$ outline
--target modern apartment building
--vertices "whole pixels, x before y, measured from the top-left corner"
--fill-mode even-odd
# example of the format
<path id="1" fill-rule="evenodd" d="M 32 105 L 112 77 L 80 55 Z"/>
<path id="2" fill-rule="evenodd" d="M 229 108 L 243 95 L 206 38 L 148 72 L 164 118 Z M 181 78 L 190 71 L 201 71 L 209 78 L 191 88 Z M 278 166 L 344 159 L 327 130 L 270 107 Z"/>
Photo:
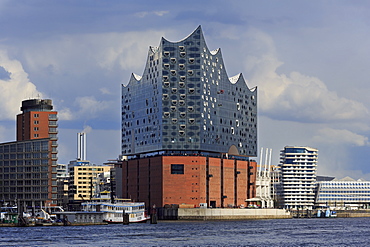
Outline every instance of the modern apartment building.
<path id="1" fill-rule="evenodd" d="M 278 192 L 280 197 L 279 201 L 280 207 L 291 208 L 297 208 L 310 209 L 314 206 L 315 200 L 316 173 L 318 153 L 318 150 L 313 148 L 308 147 L 286 146 L 281 152 L 280 173 L 281 171 L 280 184 L 280 188 Z"/>
<path id="2" fill-rule="evenodd" d="M 49 99 L 44 100 L 40 99 L 31 99 L 22 101 L 21 114 L 17 115 L 17 141 L 0 144 L 0 199 L 6 202 L 15 201 L 21 202 L 27 205 L 57 205 L 57 112 L 53 110 L 52 101 Z"/>
<path id="3" fill-rule="evenodd" d="M 250 187 L 254 184 L 250 177 L 255 177 L 256 162 L 249 159 L 257 155 L 257 88 L 249 89 L 241 73 L 228 78 L 220 49 L 208 50 L 200 25 L 192 34 L 178 42 L 171 42 L 162 38 L 159 47 L 150 47 L 143 76 L 132 74 L 129 84 L 122 86 L 122 155 L 126 157 L 121 166 L 123 174 L 122 181 L 122 196 L 156 205 L 185 203 L 197 205 L 201 203 L 218 207 L 240 205 L 253 193 Z M 148 200 L 154 194 L 156 199 Z"/>

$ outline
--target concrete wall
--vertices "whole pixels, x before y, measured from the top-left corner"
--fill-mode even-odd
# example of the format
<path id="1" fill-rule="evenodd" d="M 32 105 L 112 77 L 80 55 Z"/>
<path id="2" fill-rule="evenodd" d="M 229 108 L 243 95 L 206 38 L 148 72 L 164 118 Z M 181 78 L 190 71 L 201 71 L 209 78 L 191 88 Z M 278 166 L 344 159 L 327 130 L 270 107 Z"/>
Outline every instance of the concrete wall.
<path id="1" fill-rule="evenodd" d="M 230 220 L 253 219 L 273 219 L 292 218 L 289 212 L 283 209 L 208 209 L 196 208 L 192 209 L 184 208 L 178 208 L 178 219 L 181 220 Z"/>
<path id="2" fill-rule="evenodd" d="M 370 210 L 336 210 L 337 214 L 337 217 L 342 218 L 360 217 L 370 217 Z"/>

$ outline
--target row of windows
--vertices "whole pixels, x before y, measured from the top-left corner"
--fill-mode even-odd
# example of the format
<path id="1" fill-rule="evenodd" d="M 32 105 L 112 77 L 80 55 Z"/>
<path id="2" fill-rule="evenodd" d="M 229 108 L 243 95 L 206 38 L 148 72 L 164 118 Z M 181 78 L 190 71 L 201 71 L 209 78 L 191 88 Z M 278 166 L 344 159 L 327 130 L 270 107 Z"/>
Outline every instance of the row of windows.
<path id="1" fill-rule="evenodd" d="M 0 154 L 0 166 L 13 166 L 17 165 L 20 166 L 26 164 L 39 165 L 41 159 L 41 164 L 47 164 L 48 162 L 49 153 L 45 152 L 46 153 L 28 153 L 22 154 L 24 153 L 18 154 L 6 154 L 4 155 Z"/>
<path id="2" fill-rule="evenodd" d="M 93 168 L 79 167 L 77 170 L 81 171 L 80 170 L 97 171 L 103 171 L 103 168 Z M 70 168 L 71 171 L 73 168 Z"/>
<path id="3" fill-rule="evenodd" d="M 2 189 L 2 192 L 23 192 L 27 193 L 38 192 L 48 192 L 48 187 L 0 187 L 0 192 Z"/>
<path id="4" fill-rule="evenodd" d="M 370 196 L 369 191 L 355 191 L 351 193 L 332 194 L 330 194 L 320 193 L 319 198 L 320 196 L 333 197 L 351 197 L 362 196 L 360 197 L 366 196 Z"/>
<path id="5" fill-rule="evenodd" d="M 342 198 L 336 198 L 335 201 L 361 201 L 359 202 L 364 201 L 370 201 L 370 197 L 358 198 L 348 197 L 344 198 L 344 197 Z M 320 197 L 319 196 L 318 201 L 333 201 L 334 199 L 330 197 Z"/>
<path id="6" fill-rule="evenodd" d="M 15 194 L 15 193 L 8 194 L 4 193 L 3 196 L 4 200 L 25 199 L 39 199 L 46 200 L 51 198 L 48 198 L 48 193 L 37 193 L 23 194 L 19 193 Z M 52 198 L 55 199 L 57 198 L 57 194 L 52 194 Z"/>
<path id="7" fill-rule="evenodd" d="M 50 176 L 49 173 L 20 173 L 22 174 L 13 173 L 7 174 L 9 173 L 2 173 L 4 174 L 0 174 L 0 179 L 28 179 L 47 178 Z M 56 178 L 56 174 L 54 174 L 50 175 L 54 178 Z"/>
<path id="8" fill-rule="evenodd" d="M 340 187 L 347 188 L 357 187 L 360 188 L 370 188 L 370 183 L 366 183 L 360 182 L 362 183 L 321 183 L 321 186 L 324 187 L 324 186 L 328 188 Z"/>
<path id="9" fill-rule="evenodd" d="M 38 180 L 32 179 L 34 180 L 6 180 L 0 181 L 0 186 L 26 186 L 37 185 L 35 186 L 44 185 L 48 186 L 48 180 Z"/>
<path id="10" fill-rule="evenodd" d="M 0 145 L 0 154 L 15 153 L 33 152 L 44 151 L 48 151 L 49 143 L 48 141 L 29 141 L 31 142 L 17 143 Z"/>
<path id="11" fill-rule="evenodd" d="M 11 173 L 34 172 L 47 171 L 49 170 L 49 166 L 32 166 L 34 167 L 28 166 L 25 167 L 23 166 L 19 167 L 7 167 L 1 168 L 0 166 L 0 173 Z M 55 169 L 52 170 L 55 171 Z"/>

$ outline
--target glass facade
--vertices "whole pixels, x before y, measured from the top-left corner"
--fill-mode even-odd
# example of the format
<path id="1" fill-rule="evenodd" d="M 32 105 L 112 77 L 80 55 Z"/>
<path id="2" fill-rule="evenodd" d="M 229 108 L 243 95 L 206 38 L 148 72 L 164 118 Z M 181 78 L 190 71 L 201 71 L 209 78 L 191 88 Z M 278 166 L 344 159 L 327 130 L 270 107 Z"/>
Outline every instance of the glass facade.
<path id="1" fill-rule="evenodd" d="M 6 143 L 0 144 L 0 193 L 1 199 L 8 202 L 18 200 L 25 201 L 27 205 L 31 205 L 33 200 L 38 205 L 47 201 L 50 202 L 55 201 L 57 197 L 56 186 L 56 168 L 52 159 L 51 143 L 50 139 L 37 139 L 39 140 L 34 140 Z"/>
<path id="2" fill-rule="evenodd" d="M 199 27 L 184 40 L 177 42 L 170 42 L 163 38 L 159 47 L 152 47 L 149 51 L 145 69 L 142 77 L 133 74 L 127 86 L 122 86 L 122 155 L 126 156 L 157 151 L 202 151 L 222 153 L 228 153 L 231 149 L 233 154 L 245 156 L 256 156 L 257 148 L 257 90 L 248 88 L 242 74 L 229 78 L 227 75 L 220 50 L 210 51 L 205 42 L 201 28 Z"/>
<path id="3" fill-rule="evenodd" d="M 326 181 L 318 183 L 316 198 L 316 204 L 319 205 L 331 206 L 340 207 L 359 206 L 363 207 L 370 204 L 370 181 L 357 181 L 335 180 L 332 181 Z"/>

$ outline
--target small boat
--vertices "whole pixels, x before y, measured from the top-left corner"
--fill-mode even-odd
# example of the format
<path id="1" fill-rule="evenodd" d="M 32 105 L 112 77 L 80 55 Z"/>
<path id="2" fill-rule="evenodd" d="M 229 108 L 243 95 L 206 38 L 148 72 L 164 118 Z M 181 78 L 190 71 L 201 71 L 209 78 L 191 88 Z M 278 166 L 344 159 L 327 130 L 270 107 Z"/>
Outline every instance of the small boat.
<path id="1" fill-rule="evenodd" d="M 337 217 L 337 215 L 336 211 L 331 211 L 330 217 L 333 218 Z"/>
<path id="2" fill-rule="evenodd" d="M 124 223 L 124 214 L 129 214 L 129 223 L 136 223 L 145 222 L 151 218 L 146 214 L 145 207 L 145 202 L 132 202 L 128 200 L 122 199 L 115 199 L 115 203 L 111 203 L 110 200 L 104 199 L 97 199 L 97 198 L 92 201 L 86 201 L 82 203 L 82 210 L 86 212 L 103 212 L 103 221 L 109 223 Z"/>

